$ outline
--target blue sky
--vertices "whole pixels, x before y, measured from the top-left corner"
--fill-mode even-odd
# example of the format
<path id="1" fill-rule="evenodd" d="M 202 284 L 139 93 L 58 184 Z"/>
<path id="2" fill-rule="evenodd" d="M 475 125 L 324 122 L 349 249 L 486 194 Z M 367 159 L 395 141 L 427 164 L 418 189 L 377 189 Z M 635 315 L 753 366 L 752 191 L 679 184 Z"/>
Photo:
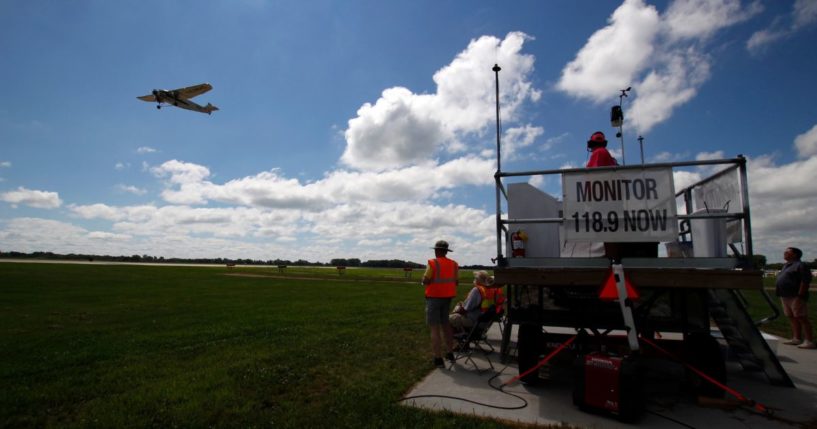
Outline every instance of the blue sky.
<path id="1" fill-rule="evenodd" d="M 809 261 L 817 256 L 817 216 L 813 216 L 817 177 L 817 3 L 808 0 L 776 1 L 697 0 L 600 2 L 596 1 L 411 1 L 145 1 L 0 2 L 0 250 L 196 257 L 321 260 L 340 258 L 425 260 L 435 239 L 447 238 L 461 263 L 488 264 L 495 251 L 493 174 L 495 170 L 494 63 L 501 64 L 504 171 L 536 170 L 584 165 L 586 139 L 596 129 L 613 136 L 608 114 L 622 88 L 633 87 L 625 103 L 625 153 L 628 164 L 637 161 L 635 135 L 643 135 L 648 162 L 748 156 L 755 251 L 779 262 L 784 246 L 799 246 Z M 209 81 L 215 89 L 194 99 L 221 108 L 211 116 L 169 107 L 161 110 L 135 98 L 157 88 L 171 89 Z M 532 181 L 546 192 L 559 193 L 554 183 Z"/>

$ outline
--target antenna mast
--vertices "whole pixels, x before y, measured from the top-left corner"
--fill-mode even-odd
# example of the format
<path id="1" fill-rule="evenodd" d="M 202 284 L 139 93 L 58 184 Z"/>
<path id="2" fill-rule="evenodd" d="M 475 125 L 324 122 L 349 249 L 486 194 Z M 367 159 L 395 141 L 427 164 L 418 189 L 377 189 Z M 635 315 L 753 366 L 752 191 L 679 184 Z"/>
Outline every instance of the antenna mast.
<path id="1" fill-rule="evenodd" d="M 496 104 L 496 134 L 497 156 L 497 173 L 501 172 L 500 153 L 501 146 L 500 139 L 501 130 L 500 113 L 499 88 L 499 72 L 501 69 L 496 63 L 491 70 L 495 72 Z"/>
<path id="2" fill-rule="evenodd" d="M 501 179 L 500 175 L 501 169 L 501 144 L 500 137 L 501 133 L 500 110 L 499 87 L 499 72 L 501 69 L 496 63 L 491 70 L 495 72 L 496 102 L 496 146 L 497 168 L 495 176 L 496 186 L 495 196 L 496 200 L 496 221 L 498 226 L 497 233 L 497 258 L 499 266 L 503 265 L 502 246 L 501 233 L 499 227 L 501 223 L 500 191 L 501 187 Z"/>

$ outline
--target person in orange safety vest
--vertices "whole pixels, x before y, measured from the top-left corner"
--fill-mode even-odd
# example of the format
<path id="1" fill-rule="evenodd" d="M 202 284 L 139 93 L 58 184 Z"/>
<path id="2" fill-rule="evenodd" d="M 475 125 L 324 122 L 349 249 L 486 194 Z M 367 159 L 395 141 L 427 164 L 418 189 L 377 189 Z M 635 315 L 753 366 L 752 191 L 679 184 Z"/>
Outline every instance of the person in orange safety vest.
<path id="1" fill-rule="evenodd" d="M 490 310 L 493 304 L 495 313 L 500 313 L 505 300 L 501 288 L 494 287 L 494 279 L 485 271 L 474 271 L 474 286 L 469 292 L 465 300 L 457 303 L 453 312 L 449 317 L 450 323 L 456 335 L 464 333 L 471 329 L 477 322 L 480 316 Z"/>
<path id="2" fill-rule="evenodd" d="M 459 267 L 456 261 L 446 257 L 447 253 L 452 251 L 446 241 L 440 240 L 434 244 L 435 258 L 429 260 L 422 282 L 425 287 L 426 311 L 426 321 L 431 331 L 431 335 L 433 359 L 433 364 L 440 368 L 446 367 L 442 358 L 443 338 L 445 339 L 446 352 L 445 358 L 454 362 L 453 350 L 454 346 L 453 331 L 449 321 L 449 314 L 451 301 L 456 295 L 458 283 L 458 271 Z"/>
<path id="3" fill-rule="evenodd" d="M 480 307 L 481 313 L 486 313 L 490 308 L 492 304 L 495 308 L 496 313 L 502 312 L 505 299 L 501 287 L 495 287 L 493 276 L 488 276 L 485 271 L 479 271 L 474 274 L 479 277 L 478 287 L 482 298 Z"/>

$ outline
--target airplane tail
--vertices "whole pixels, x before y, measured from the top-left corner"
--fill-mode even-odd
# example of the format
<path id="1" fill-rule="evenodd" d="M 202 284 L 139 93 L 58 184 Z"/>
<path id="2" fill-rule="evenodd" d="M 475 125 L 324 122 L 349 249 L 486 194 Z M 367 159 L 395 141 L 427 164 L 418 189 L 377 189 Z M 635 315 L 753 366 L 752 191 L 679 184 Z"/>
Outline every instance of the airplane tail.
<path id="1" fill-rule="evenodd" d="M 214 111 L 216 111 L 220 109 L 210 103 L 209 103 L 204 107 L 204 111 L 209 114 L 210 114 Z"/>

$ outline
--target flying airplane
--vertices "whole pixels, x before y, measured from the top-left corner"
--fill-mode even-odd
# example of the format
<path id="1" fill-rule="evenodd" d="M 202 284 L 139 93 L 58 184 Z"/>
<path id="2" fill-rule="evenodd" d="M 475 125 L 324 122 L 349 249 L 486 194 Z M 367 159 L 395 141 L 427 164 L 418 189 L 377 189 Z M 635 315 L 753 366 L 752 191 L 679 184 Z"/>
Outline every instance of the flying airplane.
<path id="1" fill-rule="evenodd" d="M 157 102 L 157 109 L 161 109 L 163 102 L 173 106 L 198 112 L 210 114 L 214 111 L 219 110 L 217 107 L 209 103 L 204 107 L 190 100 L 195 97 L 211 90 L 212 86 L 208 83 L 204 83 L 198 85 L 172 90 L 154 89 L 150 95 L 140 96 L 136 98 L 148 102 Z"/>

